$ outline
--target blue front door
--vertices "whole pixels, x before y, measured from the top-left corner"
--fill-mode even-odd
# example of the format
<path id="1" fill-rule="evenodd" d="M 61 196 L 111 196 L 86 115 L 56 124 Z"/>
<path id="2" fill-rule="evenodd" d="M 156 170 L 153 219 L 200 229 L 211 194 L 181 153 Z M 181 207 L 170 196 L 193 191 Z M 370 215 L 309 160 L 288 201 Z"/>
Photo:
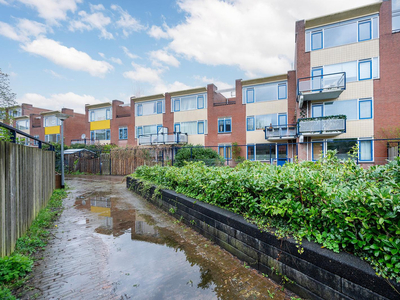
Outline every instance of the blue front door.
<path id="1" fill-rule="evenodd" d="M 277 145 L 278 149 L 278 153 L 277 157 L 278 157 L 277 161 L 277 165 L 279 166 L 283 166 L 287 161 L 288 160 L 287 155 L 287 145 L 285 144 L 279 144 Z"/>

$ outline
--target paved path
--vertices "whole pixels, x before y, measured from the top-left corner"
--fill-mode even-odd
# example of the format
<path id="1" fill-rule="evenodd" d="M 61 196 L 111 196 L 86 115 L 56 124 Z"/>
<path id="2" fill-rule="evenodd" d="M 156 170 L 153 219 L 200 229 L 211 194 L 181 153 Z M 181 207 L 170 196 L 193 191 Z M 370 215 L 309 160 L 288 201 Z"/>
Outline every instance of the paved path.
<path id="1" fill-rule="evenodd" d="M 43 260 L 39 260 L 34 269 L 33 276 L 26 286 L 28 290 L 22 298 L 27 299 L 216 299 L 269 299 L 273 293 L 275 299 L 289 299 L 292 294 L 281 292 L 281 287 L 246 266 L 227 252 L 196 233 L 126 189 L 122 177 L 79 176 L 67 178 L 67 183 L 70 187 L 68 198 L 64 201 L 65 209 L 56 225 L 51 231 L 54 236 L 43 253 Z"/>

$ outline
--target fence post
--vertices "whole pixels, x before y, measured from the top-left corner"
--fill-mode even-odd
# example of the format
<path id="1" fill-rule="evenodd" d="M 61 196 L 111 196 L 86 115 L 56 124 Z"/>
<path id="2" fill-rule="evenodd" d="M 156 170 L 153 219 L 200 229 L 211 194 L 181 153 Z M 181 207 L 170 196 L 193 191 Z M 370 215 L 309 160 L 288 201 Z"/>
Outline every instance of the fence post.
<path id="1" fill-rule="evenodd" d="M 171 166 L 175 165 L 174 164 L 174 156 L 175 148 L 176 147 L 172 146 L 172 151 L 171 162 Z"/>

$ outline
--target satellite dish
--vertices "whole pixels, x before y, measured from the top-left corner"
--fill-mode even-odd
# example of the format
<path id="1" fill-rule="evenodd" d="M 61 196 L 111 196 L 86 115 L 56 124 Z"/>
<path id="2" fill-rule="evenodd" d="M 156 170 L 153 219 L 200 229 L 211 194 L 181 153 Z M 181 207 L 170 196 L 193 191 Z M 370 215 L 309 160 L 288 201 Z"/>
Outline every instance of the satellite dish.
<path id="1" fill-rule="evenodd" d="M 83 133 L 81 136 L 81 139 L 85 139 L 86 137 L 85 133 L 84 135 Z"/>

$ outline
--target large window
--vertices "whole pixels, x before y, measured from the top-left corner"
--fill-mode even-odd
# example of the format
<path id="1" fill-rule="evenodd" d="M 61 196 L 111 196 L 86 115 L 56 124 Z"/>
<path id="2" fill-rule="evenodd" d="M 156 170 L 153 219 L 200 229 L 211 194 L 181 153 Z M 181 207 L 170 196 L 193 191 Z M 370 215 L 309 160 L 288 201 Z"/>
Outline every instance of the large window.
<path id="1" fill-rule="evenodd" d="M 218 120 L 218 132 L 221 133 L 225 133 L 232 132 L 232 118 L 221 118 L 219 119 Z"/>
<path id="2" fill-rule="evenodd" d="M 91 140 L 110 140 L 110 129 L 103 129 L 101 130 L 95 130 L 90 132 L 91 136 Z"/>
<path id="3" fill-rule="evenodd" d="M 352 120 L 371 119 L 373 114 L 372 99 L 368 98 L 369 99 L 359 99 L 338 101 L 321 103 L 322 104 L 312 104 L 312 117 L 334 116 L 337 115 L 346 115 L 347 120 Z"/>
<path id="4" fill-rule="evenodd" d="M 126 127 L 120 127 L 119 130 L 119 138 L 120 140 L 124 140 L 128 139 L 128 128 Z"/>
<path id="5" fill-rule="evenodd" d="M 162 114 L 165 110 L 165 101 L 163 100 L 155 100 L 153 101 L 149 101 L 138 103 L 136 105 L 136 116 L 142 116 L 158 114 Z"/>
<path id="6" fill-rule="evenodd" d="M 45 135 L 45 142 L 49 142 L 56 143 L 60 142 L 60 134 L 51 134 L 49 135 Z"/>
<path id="7" fill-rule="evenodd" d="M 219 155 L 223 157 L 228 160 L 231 159 L 232 159 L 232 146 L 229 144 L 225 145 L 219 145 L 218 147 L 218 151 Z"/>
<path id="8" fill-rule="evenodd" d="M 54 115 L 52 116 L 45 116 L 44 119 L 44 127 L 48 127 L 61 125 L 61 121 Z"/>
<path id="9" fill-rule="evenodd" d="M 349 157 L 349 153 L 353 147 L 357 144 L 357 139 L 349 139 L 345 140 L 328 140 L 327 143 L 327 150 L 336 150 L 337 152 L 336 157 L 341 160 L 347 160 Z"/>
<path id="10" fill-rule="evenodd" d="M 278 125 L 278 114 L 270 114 L 266 115 L 259 115 L 255 116 L 255 121 L 256 129 L 265 129 L 266 126 L 274 126 Z"/>
<path id="11" fill-rule="evenodd" d="M 330 65 L 326 65 L 317 69 L 321 70 L 321 74 L 331 74 L 345 72 L 346 74 L 346 82 L 353 82 L 358 80 L 362 80 L 373 79 L 379 78 L 379 64 L 378 57 L 375 58 L 357 61 L 353 61 L 342 63 Z M 313 81 L 313 87 L 315 90 L 315 86 L 322 86 L 326 84 L 324 77 L 323 76 L 315 79 L 315 80 L 319 79 L 318 83 Z M 312 70 L 314 75 L 314 70 Z"/>
<path id="12" fill-rule="evenodd" d="M 326 154 L 326 150 L 336 150 L 337 152 L 336 157 L 341 160 L 346 160 L 350 158 L 349 152 L 358 144 L 359 149 L 358 158 L 359 162 L 368 162 L 373 161 L 373 142 L 371 138 L 362 138 L 356 139 L 355 138 L 351 139 L 323 140 L 316 140 L 312 142 L 312 160 L 315 161 L 319 159 Z"/>
<path id="13" fill-rule="evenodd" d="M 254 131 L 255 129 L 255 123 L 254 116 L 249 116 L 248 118 L 247 116 L 246 126 L 247 131 Z"/>
<path id="14" fill-rule="evenodd" d="M 284 82 L 272 83 L 267 83 L 249 87 L 243 89 L 243 95 L 246 95 L 243 98 L 243 103 L 249 103 L 269 101 L 287 99 L 287 83 L 285 80 Z"/>
<path id="15" fill-rule="evenodd" d="M 111 107 L 106 107 L 108 108 L 104 108 L 92 110 L 89 111 L 90 118 L 90 122 L 97 121 L 107 120 L 111 119 Z"/>
<path id="16" fill-rule="evenodd" d="M 373 159 L 373 147 L 372 140 L 359 140 L 359 160 L 362 161 L 372 161 Z"/>
<path id="17" fill-rule="evenodd" d="M 312 29 L 306 31 L 306 52 L 311 51 L 345 45 L 378 38 L 378 23 L 379 18 L 377 14 L 373 16 L 360 18 Z"/>
<path id="18" fill-rule="evenodd" d="M 174 131 L 177 132 L 185 133 L 189 135 L 203 134 L 207 133 L 207 121 L 201 120 L 199 121 L 195 121 L 176 123 L 174 125 Z"/>
<path id="19" fill-rule="evenodd" d="M 25 120 L 20 120 L 16 121 L 16 128 L 20 130 L 28 130 L 29 128 L 29 123 L 30 125 L 29 119 L 23 119 Z"/>
<path id="20" fill-rule="evenodd" d="M 193 110 L 198 109 L 202 109 L 206 108 L 206 97 L 205 93 L 200 95 L 193 95 L 185 96 L 177 98 L 172 98 L 171 104 L 172 103 L 171 111 L 174 112 Z"/>
<path id="21" fill-rule="evenodd" d="M 392 0 L 392 30 L 393 32 L 397 32 L 400 31 L 400 0 Z"/>

